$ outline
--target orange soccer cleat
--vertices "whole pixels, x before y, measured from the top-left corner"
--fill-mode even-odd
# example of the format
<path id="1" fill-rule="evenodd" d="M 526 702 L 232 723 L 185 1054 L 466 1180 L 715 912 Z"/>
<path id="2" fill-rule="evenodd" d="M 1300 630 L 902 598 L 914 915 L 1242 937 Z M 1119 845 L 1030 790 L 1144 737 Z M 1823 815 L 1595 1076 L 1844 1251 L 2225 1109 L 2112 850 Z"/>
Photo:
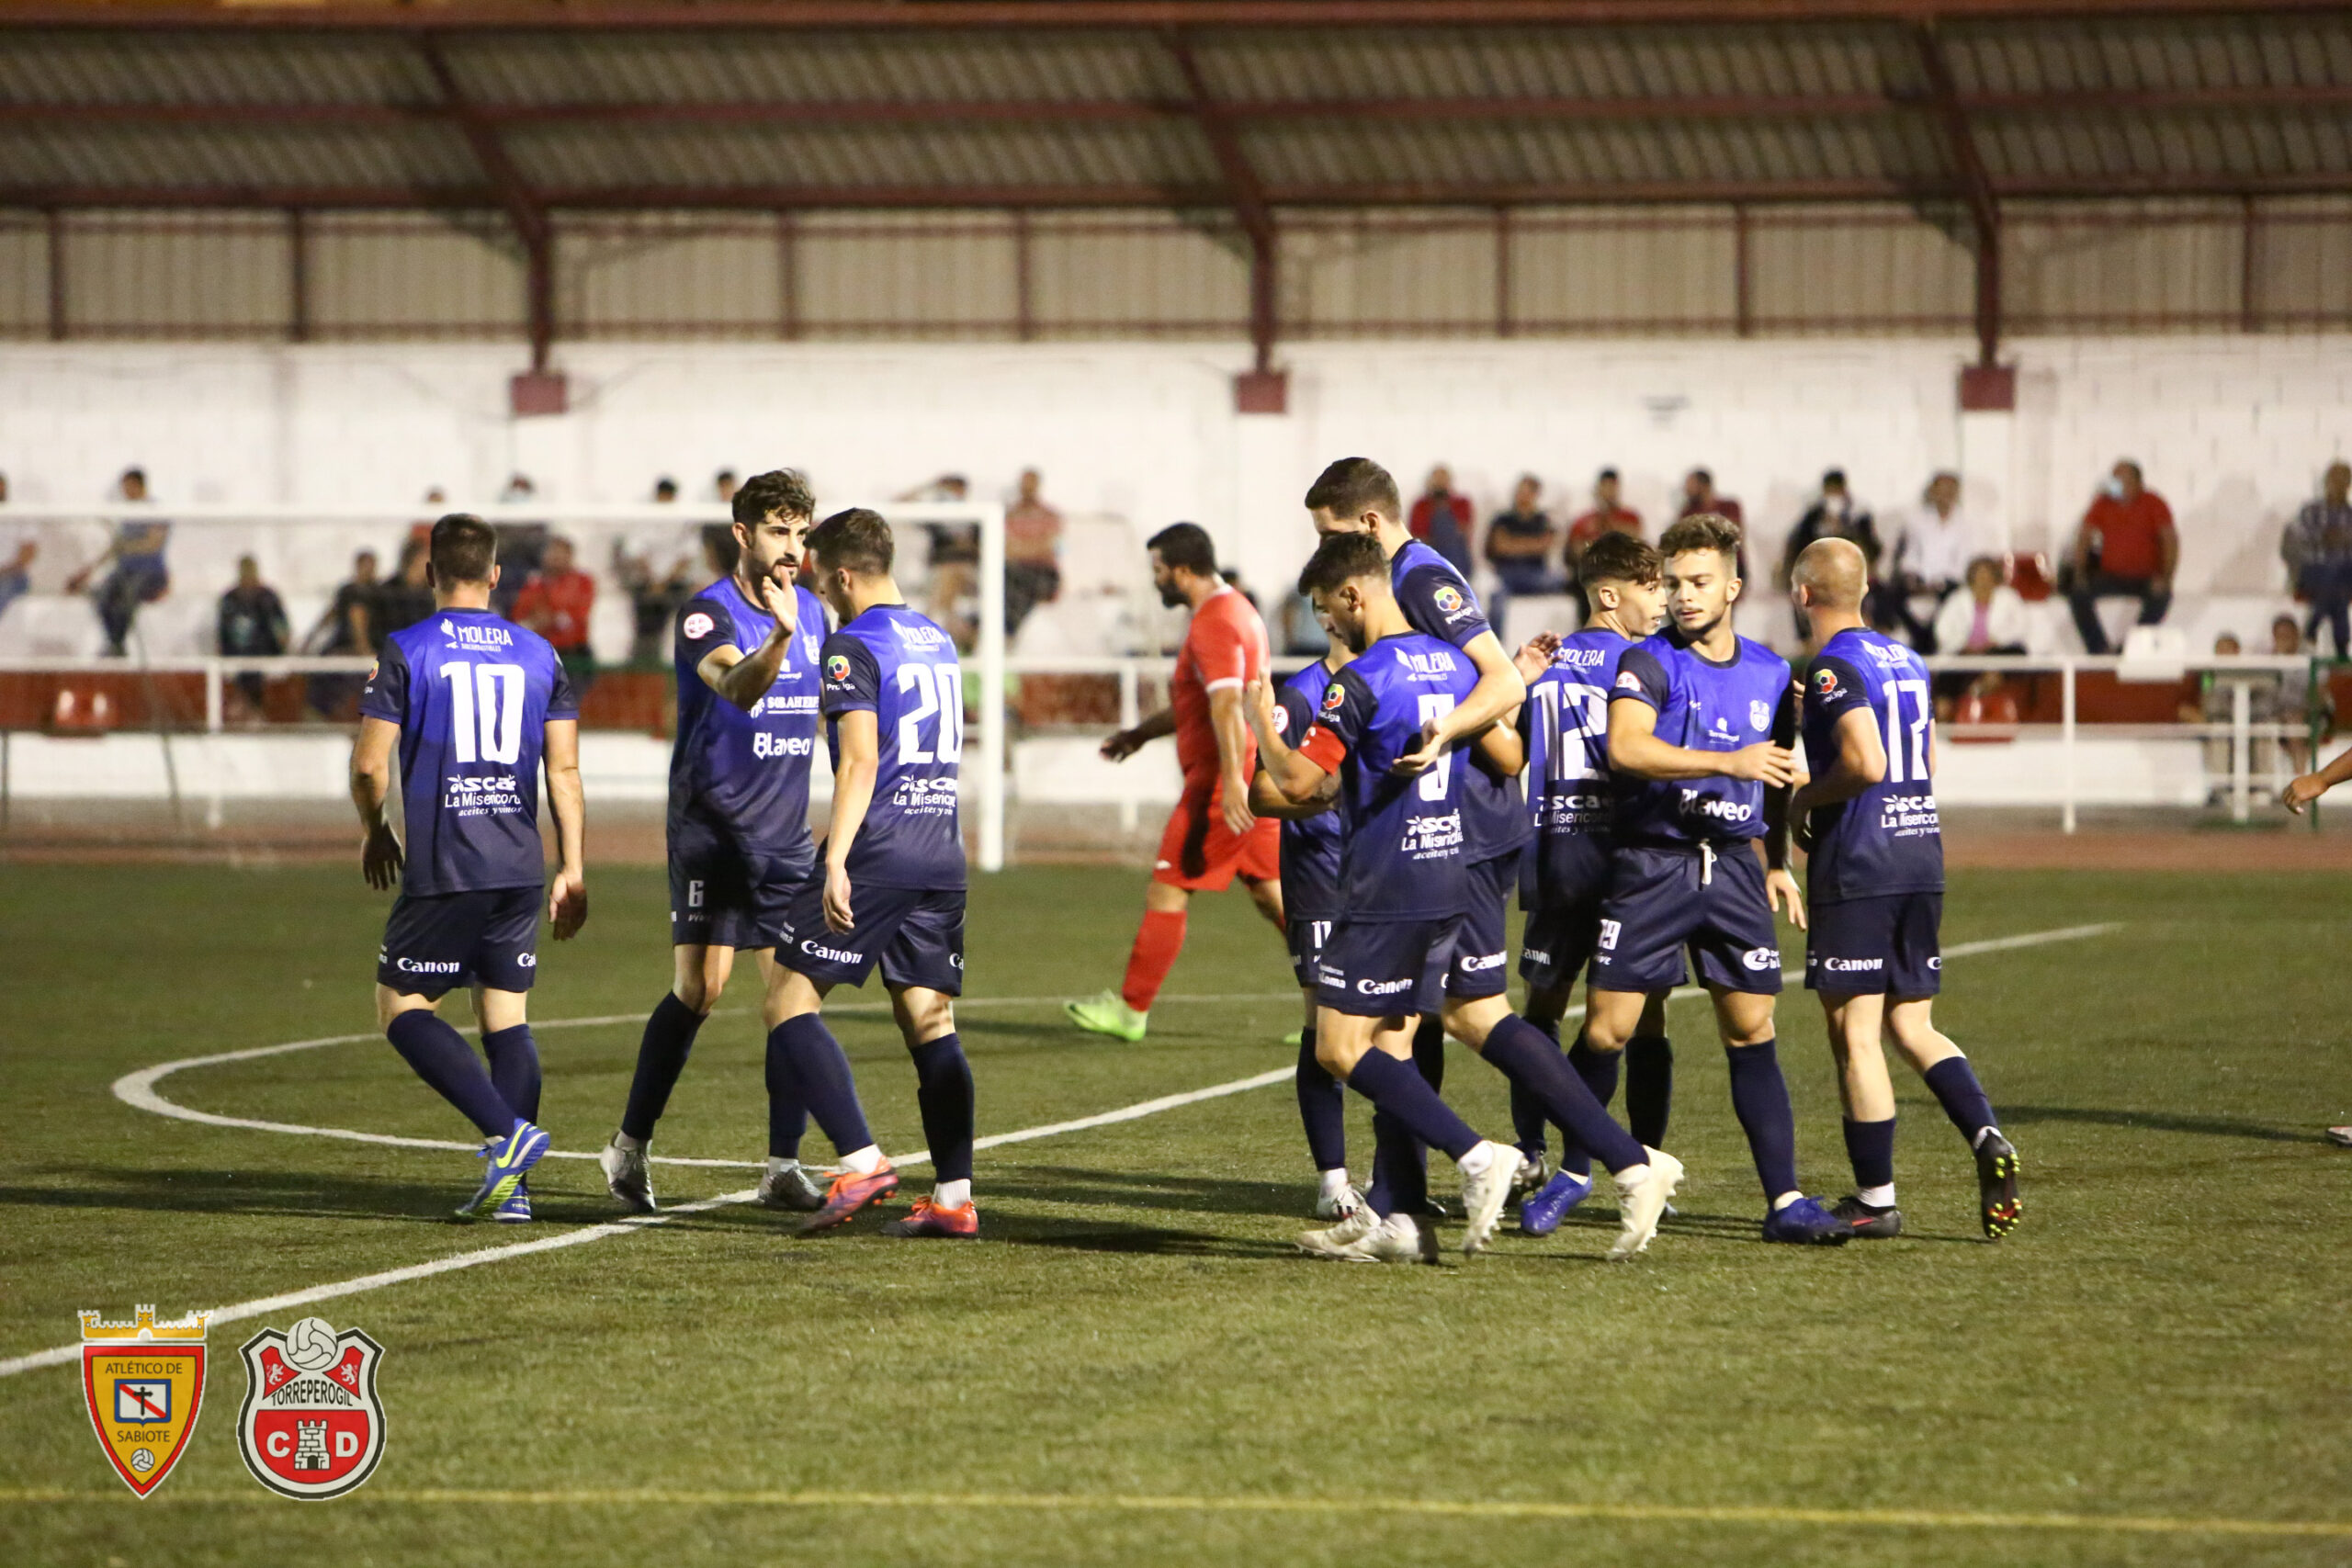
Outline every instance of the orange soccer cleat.
<path id="1" fill-rule="evenodd" d="M 910 1215 L 888 1223 L 882 1229 L 886 1235 L 903 1237 L 977 1238 L 978 1228 L 976 1204 L 968 1201 L 957 1208 L 944 1207 L 928 1196 L 915 1198 Z"/>
<path id="2" fill-rule="evenodd" d="M 895 1192 L 899 1181 L 894 1168 L 885 1158 L 871 1174 L 861 1176 L 846 1169 L 833 1178 L 827 1189 L 824 1202 L 802 1228 L 801 1235 L 842 1225 L 862 1209 Z"/>

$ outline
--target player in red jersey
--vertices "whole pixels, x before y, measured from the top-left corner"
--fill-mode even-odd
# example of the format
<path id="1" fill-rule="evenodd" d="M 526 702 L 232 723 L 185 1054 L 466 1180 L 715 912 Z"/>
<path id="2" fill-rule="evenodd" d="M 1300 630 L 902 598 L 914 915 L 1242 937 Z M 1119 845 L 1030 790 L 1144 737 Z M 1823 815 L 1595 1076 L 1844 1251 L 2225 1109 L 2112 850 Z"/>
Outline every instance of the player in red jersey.
<path id="1" fill-rule="evenodd" d="M 1264 624 L 1248 600 L 1219 577 L 1212 539 L 1198 525 L 1179 522 L 1149 539 L 1154 581 L 1166 606 L 1190 605 L 1193 616 L 1170 688 L 1170 707 L 1112 737 L 1101 748 L 1105 759 L 1120 762 L 1159 736 L 1175 735 L 1183 791 L 1163 834 L 1122 988 L 1065 1004 L 1070 1020 L 1083 1029 L 1132 1042 L 1144 1038 L 1148 1011 L 1182 945 L 1191 893 L 1222 890 L 1238 876 L 1277 932 L 1283 929 L 1277 821 L 1252 814 L 1248 801 L 1256 752 L 1241 704 L 1245 684 L 1268 673 L 1270 649 Z"/>

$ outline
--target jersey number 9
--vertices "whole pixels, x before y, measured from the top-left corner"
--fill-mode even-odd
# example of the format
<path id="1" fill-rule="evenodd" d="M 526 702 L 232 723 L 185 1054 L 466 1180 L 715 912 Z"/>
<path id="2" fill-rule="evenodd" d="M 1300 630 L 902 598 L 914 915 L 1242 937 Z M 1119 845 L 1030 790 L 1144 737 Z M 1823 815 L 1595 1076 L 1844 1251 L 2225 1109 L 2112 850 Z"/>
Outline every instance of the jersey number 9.
<path id="1" fill-rule="evenodd" d="M 1419 776 L 1419 798 L 1430 801 L 1443 801 L 1447 796 L 1451 772 L 1453 762 L 1453 748 L 1448 748 L 1439 758 L 1433 767 Z M 1454 696 L 1445 694 L 1422 694 L 1418 698 L 1418 714 L 1424 729 L 1431 722 L 1442 718 L 1457 705 Z"/>

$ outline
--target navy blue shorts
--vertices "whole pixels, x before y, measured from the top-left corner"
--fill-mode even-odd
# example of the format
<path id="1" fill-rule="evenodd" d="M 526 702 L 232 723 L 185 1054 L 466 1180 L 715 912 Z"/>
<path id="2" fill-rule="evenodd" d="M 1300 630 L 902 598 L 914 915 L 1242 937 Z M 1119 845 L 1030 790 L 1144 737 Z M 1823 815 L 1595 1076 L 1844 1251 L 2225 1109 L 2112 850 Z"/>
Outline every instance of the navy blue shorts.
<path id="1" fill-rule="evenodd" d="M 1711 861 L 1696 845 L 1688 850 L 1627 846 L 1617 851 L 1602 910 L 1589 981 L 1600 990 L 1646 993 L 1683 984 L 1686 949 L 1702 983 L 1736 992 L 1775 996 L 1781 988 L 1780 947 L 1759 861 L 1745 840 L 1715 850 Z"/>
<path id="2" fill-rule="evenodd" d="M 1582 898 L 1529 910 L 1524 926 L 1519 973 L 1533 991 L 1572 986 L 1596 952 L 1600 933 L 1603 895 L 1597 890 Z"/>
<path id="3" fill-rule="evenodd" d="M 1462 953 L 1480 960 L 1492 959 L 1491 967 L 1482 963 L 1457 977 L 1449 973 L 1445 994 L 1466 999 L 1500 994 L 1508 987 L 1508 904 L 1518 885 L 1521 855 L 1517 851 L 1472 864 L 1467 874 L 1469 899 L 1465 921 L 1455 944 Z"/>
<path id="4" fill-rule="evenodd" d="M 1914 892 L 1812 905 L 1806 959 L 1806 987 L 1833 994 L 1887 994 L 1905 1000 L 1937 996 L 1940 986 L 1939 927 L 1942 894 L 1932 892 Z"/>
<path id="5" fill-rule="evenodd" d="M 824 872 L 820 863 L 793 893 L 775 954 L 778 963 L 819 984 L 862 987 L 878 962 L 886 986 L 895 988 L 922 987 L 960 997 L 964 960 L 964 932 L 967 894 L 964 890 L 922 890 L 853 884 L 851 902 L 856 923 L 849 933 L 836 933 L 826 923 L 822 904 Z"/>
<path id="6" fill-rule="evenodd" d="M 1506 950 L 1487 951 L 1472 941 L 1472 917 L 1466 913 L 1430 919 L 1336 923 L 1324 945 L 1317 971 L 1317 1004 L 1351 1016 L 1384 1017 L 1437 1013 L 1446 998 L 1473 999 L 1502 994 L 1508 984 Z"/>
<path id="7" fill-rule="evenodd" d="M 743 848 L 722 826 L 698 815 L 673 816 L 668 825 L 668 862 L 673 944 L 764 950 L 777 945 L 793 894 L 809 874 L 814 852 L 805 843 L 790 855 L 770 850 Z"/>
<path id="8" fill-rule="evenodd" d="M 1336 922 L 1329 919 L 1292 918 L 1285 921 L 1285 936 L 1297 982 L 1302 988 L 1313 988 L 1317 984 L 1317 964 Z"/>
<path id="9" fill-rule="evenodd" d="M 400 994 L 438 998 L 451 989 L 481 985 L 497 990 L 522 992 L 531 990 L 536 976 L 536 943 L 542 887 L 532 886 L 433 896 L 400 895 L 390 915 L 379 956 L 378 981 Z"/>

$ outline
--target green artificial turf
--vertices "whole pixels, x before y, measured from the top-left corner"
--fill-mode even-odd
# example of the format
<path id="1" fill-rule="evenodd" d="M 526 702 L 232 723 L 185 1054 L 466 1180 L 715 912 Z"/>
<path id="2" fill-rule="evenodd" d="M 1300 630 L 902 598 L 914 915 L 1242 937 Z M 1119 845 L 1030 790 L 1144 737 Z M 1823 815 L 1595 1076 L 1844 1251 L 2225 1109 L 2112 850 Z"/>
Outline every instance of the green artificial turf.
<path id="1" fill-rule="evenodd" d="M 1703 1001 L 1675 1005 L 1682 1214 L 1635 1265 L 1605 1267 L 1606 1211 L 1442 1269 L 1317 1265 L 1291 1251 L 1313 1184 L 1286 1083 L 980 1154 L 978 1245 L 891 1243 L 870 1219 L 816 1241 L 748 1205 L 216 1328 L 211 1387 L 191 1450 L 151 1500 L 134 1501 L 103 1461 L 71 1365 L 0 1379 L 0 1557 L 13 1562 L 578 1562 L 1075 1563 L 2341 1562 L 2352 1560 L 2352 1341 L 2344 1303 L 2352 1157 L 2317 1136 L 2352 1113 L 2343 1022 L 2352 927 L 2331 879 L 1976 873 L 1954 877 L 1946 944 L 2113 920 L 2109 935 L 1952 960 L 1938 1020 L 1973 1057 L 2026 1161 L 2026 1224 L 1998 1246 L 1977 1235 L 1970 1165 L 1933 1101 L 1898 1067 L 1903 1240 L 1827 1251 L 1769 1247 Z M 74 1341 L 77 1308 L 176 1315 L 611 1219 L 594 1164 L 550 1159 L 532 1178 L 541 1221 L 528 1232 L 447 1222 L 480 1168 L 469 1156 L 194 1124 L 134 1110 L 107 1092 L 119 1075 L 172 1059 L 371 1029 L 371 965 L 385 904 L 346 871 L 13 865 L 0 868 L 0 1359 Z M 976 885 L 967 968 L 976 999 L 961 1017 L 986 1134 L 1069 1120 L 1283 1067 L 1298 1011 L 1283 953 L 1238 895 L 1198 899 L 1174 998 L 1134 1047 L 1074 1034 L 1052 1000 L 1115 982 L 1140 896 L 1133 873 L 1033 867 Z M 311 1311 L 379 1339 L 390 1443 L 376 1476 L 348 1499 L 304 1506 L 265 1493 L 236 1457 L 237 1343 Z M 373 1040 L 175 1074 L 158 1091 L 217 1114 L 460 1140 L 469 1129 Z M 658 873 L 600 873 L 582 940 L 542 949 L 537 1019 L 643 1014 L 668 983 L 664 893 Z M 749 965 L 698 1043 L 654 1152 L 752 1161 L 763 1151 L 765 1102 Z M 638 1028 L 547 1028 L 545 1122 L 561 1149 L 597 1147 L 626 1097 Z M 1833 1197 L 1848 1186 L 1817 1007 L 1792 990 L 1781 1023 L 1807 1186 Z M 836 1021 L 885 1149 L 920 1147 L 911 1077 L 886 1015 L 870 1005 Z M 1457 1049 L 1446 1093 L 1483 1130 L 1509 1136 L 1501 1079 Z M 662 1198 L 682 1202 L 749 1186 L 751 1170 L 656 1167 Z M 2334 1536 L 2221 1529 L 2212 1521 L 2325 1521 Z M 1359 1172 L 1370 1151 L 1360 1101 L 1350 1121 Z"/>

